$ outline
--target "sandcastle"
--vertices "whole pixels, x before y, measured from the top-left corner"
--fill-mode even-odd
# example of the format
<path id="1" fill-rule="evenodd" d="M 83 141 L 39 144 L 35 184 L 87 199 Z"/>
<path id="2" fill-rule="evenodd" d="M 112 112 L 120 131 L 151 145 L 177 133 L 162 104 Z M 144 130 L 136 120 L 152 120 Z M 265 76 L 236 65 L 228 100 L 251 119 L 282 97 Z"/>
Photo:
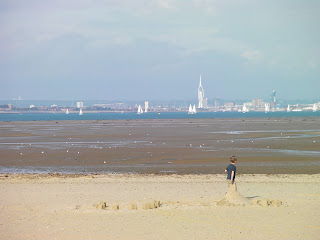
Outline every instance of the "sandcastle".
<path id="1" fill-rule="evenodd" d="M 96 204 L 93 205 L 98 209 L 103 209 L 103 210 L 107 208 L 106 202 L 101 201 L 100 203 Z"/>
<path id="2" fill-rule="evenodd" d="M 245 197 L 238 192 L 237 189 L 236 183 L 234 181 L 234 183 L 229 185 L 229 189 L 224 198 L 218 202 L 217 201 L 217 205 L 221 205 L 238 206 L 243 206 L 250 205 L 252 204 L 251 200 Z"/>
<path id="3" fill-rule="evenodd" d="M 139 206 L 135 203 L 128 204 L 128 206 L 123 205 L 122 204 L 121 209 L 131 210 L 146 209 L 144 210 L 160 208 L 162 205 L 163 204 L 159 201 L 154 200 L 153 202 L 149 202 L 141 204 Z M 100 201 L 102 202 L 92 205 L 98 209 L 107 210 L 111 209 L 112 210 L 120 210 L 120 205 L 118 204 L 111 205 L 107 205 L 107 203 L 103 201 Z"/>
<path id="4" fill-rule="evenodd" d="M 233 206 L 243 206 L 252 205 L 264 207 L 268 207 L 270 206 L 275 207 L 279 207 L 283 205 L 283 203 L 281 200 L 261 199 L 256 199 L 252 201 L 249 198 L 245 197 L 238 192 L 236 183 L 234 182 L 235 183 L 229 185 L 229 190 L 226 194 L 224 198 L 218 202 L 217 203 L 218 206 L 224 206 L 222 205 Z"/>

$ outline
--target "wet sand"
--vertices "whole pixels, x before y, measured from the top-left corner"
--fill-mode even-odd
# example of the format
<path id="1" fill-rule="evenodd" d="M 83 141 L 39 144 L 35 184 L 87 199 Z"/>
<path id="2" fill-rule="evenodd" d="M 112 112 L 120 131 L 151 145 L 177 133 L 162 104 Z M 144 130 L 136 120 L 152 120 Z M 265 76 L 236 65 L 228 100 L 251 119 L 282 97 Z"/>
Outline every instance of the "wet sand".
<path id="1" fill-rule="evenodd" d="M 236 176 L 238 194 L 228 192 L 225 175 L 146 175 L 128 174 L 120 175 L 116 174 L 104 175 L 60 175 L 56 174 L 34 175 L 2 175 L 0 177 L 0 225 L 1 239 L 19 240 L 24 239 L 57 239 L 64 240 L 83 239 L 108 240 L 119 239 L 145 240 L 162 239 L 199 239 L 258 239 L 262 240 L 277 239 L 287 240 L 304 239 L 318 239 L 320 234 L 320 175 L 265 175 L 261 174 Z"/>
<path id="2" fill-rule="evenodd" d="M 94 121 L 0 122 L 0 172 L 59 172 L 84 173 L 89 172 L 108 173 L 112 172 L 125 173 L 129 172 L 138 173 L 155 173 L 202 174 L 221 173 L 228 163 L 228 158 L 232 155 L 238 156 L 238 173 L 255 173 L 274 174 L 278 173 L 293 174 L 311 174 L 320 173 L 320 118 L 276 118 L 260 119 L 192 119 L 170 120 L 114 120 Z"/>

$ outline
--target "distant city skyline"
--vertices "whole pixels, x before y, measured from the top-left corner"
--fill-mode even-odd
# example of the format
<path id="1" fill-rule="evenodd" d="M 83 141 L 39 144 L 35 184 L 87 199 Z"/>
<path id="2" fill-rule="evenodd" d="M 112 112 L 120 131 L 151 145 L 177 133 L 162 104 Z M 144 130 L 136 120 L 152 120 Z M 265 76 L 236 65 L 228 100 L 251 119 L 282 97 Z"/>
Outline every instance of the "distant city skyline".
<path id="1" fill-rule="evenodd" d="M 32 0 L 28 1 L 19 0 L 15 1 L 3 0 L 0 4 L 0 84 L 0 99 L 11 99 L 16 98 L 45 100 L 49 99 L 66 100 L 76 99 L 85 101 L 102 99 L 111 101 L 134 100 L 140 101 L 197 99 L 197 91 L 200 73 L 206 97 L 210 103 L 216 96 L 225 99 L 267 99 L 275 88 L 279 99 L 320 99 L 320 53 L 319 48 L 320 32 L 316 30 L 320 21 L 320 1 L 310 0 L 303 1 L 295 0 L 276 1 L 272 0 L 232 0 L 228 1 L 202 0 L 187 1 L 175 0 L 148 1 L 144 0 L 102 1 L 97 0 L 45 1 Z"/>

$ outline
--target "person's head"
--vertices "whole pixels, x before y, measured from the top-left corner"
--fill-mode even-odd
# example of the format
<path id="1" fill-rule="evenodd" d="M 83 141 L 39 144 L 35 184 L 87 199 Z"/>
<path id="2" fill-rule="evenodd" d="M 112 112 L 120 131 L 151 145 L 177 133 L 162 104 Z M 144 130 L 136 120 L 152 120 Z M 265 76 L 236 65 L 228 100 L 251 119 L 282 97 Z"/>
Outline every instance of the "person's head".
<path id="1" fill-rule="evenodd" d="M 230 159 L 230 161 L 232 164 L 236 164 L 237 160 L 237 157 L 235 156 L 231 156 Z"/>

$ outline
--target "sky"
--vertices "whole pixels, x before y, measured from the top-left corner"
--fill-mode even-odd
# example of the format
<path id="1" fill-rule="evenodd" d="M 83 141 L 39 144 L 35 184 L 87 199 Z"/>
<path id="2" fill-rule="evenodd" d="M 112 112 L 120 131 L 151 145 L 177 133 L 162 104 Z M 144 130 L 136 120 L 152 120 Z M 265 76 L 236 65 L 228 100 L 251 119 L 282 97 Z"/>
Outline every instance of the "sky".
<path id="1" fill-rule="evenodd" d="M 196 99 L 200 75 L 205 94 L 209 101 L 216 97 L 227 99 L 241 99 L 268 98 L 274 88 L 277 92 L 278 98 L 287 99 L 316 99 L 320 101 L 320 1 L 312 0 L 160 0 L 0 0 L 0 99 L 12 99 L 20 96 L 24 99 L 63 100 L 75 99 L 90 100 L 171 100 Z"/>

